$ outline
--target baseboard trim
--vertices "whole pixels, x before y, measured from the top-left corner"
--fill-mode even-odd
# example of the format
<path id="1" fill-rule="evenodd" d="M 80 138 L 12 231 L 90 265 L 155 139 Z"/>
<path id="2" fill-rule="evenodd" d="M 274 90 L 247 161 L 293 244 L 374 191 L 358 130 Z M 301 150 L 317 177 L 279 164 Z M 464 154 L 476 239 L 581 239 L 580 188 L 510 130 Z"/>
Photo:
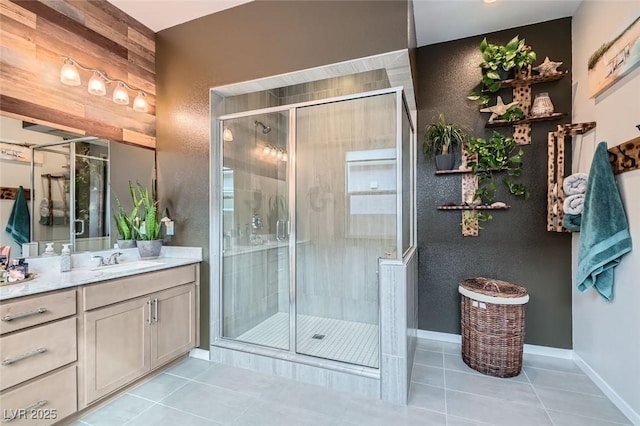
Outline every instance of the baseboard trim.
<path id="1" fill-rule="evenodd" d="M 535 345 L 525 344 L 522 352 L 526 354 L 540 355 L 564 359 L 572 359 L 574 353 L 573 350 L 557 348 Z M 437 332 L 419 329 L 417 332 L 417 337 L 453 343 L 461 343 L 461 336 L 457 334 Z"/>
<path id="2" fill-rule="evenodd" d="M 453 343 L 461 343 L 461 335 L 449 333 L 438 332 L 418 329 L 417 332 L 417 337 L 422 338 L 441 341 Z"/>
<path id="3" fill-rule="evenodd" d="M 573 359 L 578 366 L 600 389 L 623 414 L 635 425 L 640 425 L 640 414 L 631 408 L 626 401 L 619 396 L 607 383 L 604 379 L 589 366 L 575 351 L 573 354 Z"/>
<path id="4" fill-rule="evenodd" d="M 208 350 L 206 350 L 199 348 L 193 348 L 189 353 L 189 357 L 209 361 L 210 359 L 210 354 Z"/>

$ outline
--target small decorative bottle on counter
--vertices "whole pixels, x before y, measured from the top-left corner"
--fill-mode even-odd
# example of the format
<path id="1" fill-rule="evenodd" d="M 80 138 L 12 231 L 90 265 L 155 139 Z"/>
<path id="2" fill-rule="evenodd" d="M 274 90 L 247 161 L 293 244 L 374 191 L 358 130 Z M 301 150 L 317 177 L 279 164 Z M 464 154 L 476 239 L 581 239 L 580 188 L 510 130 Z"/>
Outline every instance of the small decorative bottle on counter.
<path id="1" fill-rule="evenodd" d="M 60 271 L 62 272 L 66 272 L 71 271 L 71 256 L 70 247 L 69 249 L 70 244 L 63 244 L 63 248 L 61 252 L 60 265 Z"/>

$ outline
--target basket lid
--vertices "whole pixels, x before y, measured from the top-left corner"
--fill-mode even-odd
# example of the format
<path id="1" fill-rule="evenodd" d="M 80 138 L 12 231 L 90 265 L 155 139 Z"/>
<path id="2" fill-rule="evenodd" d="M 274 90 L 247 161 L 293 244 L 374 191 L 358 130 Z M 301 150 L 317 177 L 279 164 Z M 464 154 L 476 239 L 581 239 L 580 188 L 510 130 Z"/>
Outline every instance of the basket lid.
<path id="1" fill-rule="evenodd" d="M 463 279 L 459 286 L 471 292 L 489 296 L 505 298 L 518 298 L 526 296 L 528 293 L 526 288 L 515 284 L 500 280 L 481 277 L 475 277 L 471 278 Z"/>

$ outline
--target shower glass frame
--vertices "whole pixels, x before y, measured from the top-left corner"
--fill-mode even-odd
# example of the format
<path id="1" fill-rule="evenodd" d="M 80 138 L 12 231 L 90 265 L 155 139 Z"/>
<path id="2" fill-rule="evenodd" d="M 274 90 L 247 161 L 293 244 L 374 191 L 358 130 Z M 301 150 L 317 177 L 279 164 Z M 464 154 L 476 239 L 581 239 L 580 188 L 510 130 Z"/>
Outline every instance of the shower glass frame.
<path id="1" fill-rule="evenodd" d="M 313 106 L 395 93 L 395 128 L 396 132 L 395 155 L 396 179 L 396 246 L 395 255 L 385 259 L 402 261 L 403 257 L 415 247 L 416 239 L 416 208 L 415 183 L 416 149 L 415 129 L 402 86 L 310 101 L 244 111 L 217 116 L 211 115 L 211 164 L 210 171 L 211 193 L 210 203 L 211 215 L 210 239 L 211 279 L 211 345 L 271 357 L 342 371 L 346 371 L 372 377 L 379 377 L 381 366 L 376 368 L 297 353 L 296 330 L 296 244 L 297 240 L 296 229 L 296 113 L 298 108 Z M 289 110 L 288 136 L 287 147 L 289 155 L 289 163 L 287 171 L 288 187 L 289 218 L 291 225 L 288 248 L 289 252 L 289 349 L 285 350 L 238 340 L 223 335 L 223 208 L 223 149 L 224 142 L 223 136 L 225 120 L 241 118 L 271 113 L 281 113 Z M 409 186 L 408 191 L 403 191 L 403 164 L 409 168 Z M 403 224 L 405 220 L 409 221 L 408 244 L 403 245 Z M 406 194 L 410 198 L 408 211 L 403 210 L 403 198 Z M 380 298 L 378 297 L 378 341 L 380 338 Z M 409 164 L 403 163 L 403 150 L 408 147 L 410 152 L 407 159 Z M 408 135 L 404 134 L 406 130 L 410 131 Z M 408 129 L 403 125 L 408 123 Z M 409 217 L 403 217 L 407 212 Z"/>

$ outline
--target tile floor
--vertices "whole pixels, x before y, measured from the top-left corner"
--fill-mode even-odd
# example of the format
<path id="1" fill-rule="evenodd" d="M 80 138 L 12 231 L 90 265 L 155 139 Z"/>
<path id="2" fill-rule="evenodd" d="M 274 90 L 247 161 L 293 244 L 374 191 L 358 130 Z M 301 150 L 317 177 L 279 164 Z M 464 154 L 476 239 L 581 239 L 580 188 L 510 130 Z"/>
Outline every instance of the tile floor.
<path id="1" fill-rule="evenodd" d="M 607 426 L 631 423 L 578 368 L 572 361 L 525 354 L 523 373 L 513 379 L 499 379 L 482 375 L 467 367 L 460 358 L 460 345 L 436 341 L 420 339 L 414 365 L 409 405 L 404 407 L 333 391 L 320 387 L 191 358 L 186 360 L 77 421 L 73 426 L 140 425 L 165 425 L 300 426 L 315 425 L 356 426 L 442 425 L 447 426 L 480 425 L 502 425 Z"/>

